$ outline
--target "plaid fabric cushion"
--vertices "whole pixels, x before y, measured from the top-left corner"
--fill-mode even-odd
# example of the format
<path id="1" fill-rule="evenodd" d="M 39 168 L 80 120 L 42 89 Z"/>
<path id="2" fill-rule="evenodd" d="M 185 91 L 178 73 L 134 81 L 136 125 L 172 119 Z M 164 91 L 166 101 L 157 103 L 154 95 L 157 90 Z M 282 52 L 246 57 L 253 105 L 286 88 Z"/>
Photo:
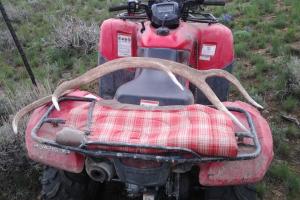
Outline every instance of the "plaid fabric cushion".
<path id="1" fill-rule="evenodd" d="M 224 113 L 213 108 L 201 105 L 195 105 L 183 106 L 179 109 L 165 110 L 151 110 L 118 108 L 118 109 L 98 103 L 94 107 L 90 138 L 90 140 L 105 142 L 151 145 L 157 145 L 167 147 L 180 147 L 190 149 L 200 154 L 210 156 L 218 156 L 235 157 L 237 154 L 237 144 L 234 132 L 233 123 Z M 66 126 L 74 127 L 81 130 L 85 130 L 86 126 L 89 103 L 82 102 L 75 105 L 69 112 Z M 142 151 L 137 149 L 127 149 L 127 151 Z"/>

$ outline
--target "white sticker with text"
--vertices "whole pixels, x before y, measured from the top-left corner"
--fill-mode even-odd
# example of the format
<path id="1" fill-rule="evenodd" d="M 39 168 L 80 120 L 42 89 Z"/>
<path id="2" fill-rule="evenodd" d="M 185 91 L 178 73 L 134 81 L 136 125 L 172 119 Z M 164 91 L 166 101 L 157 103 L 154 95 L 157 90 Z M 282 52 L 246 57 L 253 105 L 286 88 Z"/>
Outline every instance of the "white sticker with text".
<path id="1" fill-rule="evenodd" d="M 140 105 L 143 106 L 150 107 L 159 106 L 159 101 L 145 100 L 141 99 L 140 101 Z"/>
<path id="2" fill-rule="evenodd" d="M 132 39 L 130 35 L 120 34 L 118 34 L 118 40 L 117 38 L 118 44 L 118 57 L 131 57 L 132 55 Z"/>
<path id="3" fill-rule="evenodd" d="M 216 45 L 214 45 L 204 44 L 202 48 L 201 55 L 202 56 L 214 56 L 216 51 Z"/>

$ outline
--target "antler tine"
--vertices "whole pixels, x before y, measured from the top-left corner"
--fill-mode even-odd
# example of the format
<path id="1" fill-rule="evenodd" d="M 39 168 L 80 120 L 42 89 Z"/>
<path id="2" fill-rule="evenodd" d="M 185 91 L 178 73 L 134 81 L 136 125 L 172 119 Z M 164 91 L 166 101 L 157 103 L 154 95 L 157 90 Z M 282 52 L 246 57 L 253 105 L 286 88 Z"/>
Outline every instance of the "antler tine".
<path id="1" fill-rule="evenodd" d="M 222 77 L 229 81 L 230 82 L 234 85 L 236 86 L 236 87 L 242 94 L 246 99 L 248 101 L 253 105 L 258 108 L 263 109 L 263 106 L 257 103 L 248 93 L 237 79 L 237 78 L 230 73 L 226 71 L 222 70 L 210 70 L 205 73 L 206 78 L 205 79 L 209 77 L 215 76 Z"/>
<path id="2" fill-rule="evenodd" d="M 13 132 L 16 134 L 18 133 L 18 125 L 21 118 L 30 111 L 45 104 L 50 102 L 51 100 L 51 95 L 42 98 L 26 106 L 19 111 L 18 112 L 14 117 L 12 123 Z"/>
<path id="3" fill-rule="evenodd" d="M 224 112 L 232 119 L 235 124 L 245 131 L 248 132 L 248 129 L 232 114 L 222 103 L 210 87 L 204 80 L 200 87 L 199 88 L 213 105 L 217 107 L 216 108 Z"/>

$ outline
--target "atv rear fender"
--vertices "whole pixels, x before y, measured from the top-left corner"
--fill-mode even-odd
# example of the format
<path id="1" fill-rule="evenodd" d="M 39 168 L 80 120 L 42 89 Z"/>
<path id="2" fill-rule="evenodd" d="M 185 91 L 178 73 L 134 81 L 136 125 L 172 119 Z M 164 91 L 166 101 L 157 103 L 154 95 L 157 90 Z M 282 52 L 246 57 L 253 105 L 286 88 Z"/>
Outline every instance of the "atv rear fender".
<path id="1" fill-rule="evenodd" d="M 217 186 L 233 185 L 257 182 L 262 179 L 268 168 L 273 157 L 272 141 L 272 137 L 270 129 L 266 121 L 254 107 L 242 102 L 226 102 L 226 106 L 236 107 L 241 108 L 247 111 L 251 114 L 261 146 L 261 154 L 254 159 L 248 160 L 214 162 L 202 164 L 199 165 L 200 170 L 199 177 L 199 181 L 202 185 L 209 186 Z M 28 152 L 30 158 L 43 164 L 74 173 L 80 173 L 84 168 L 84 164 L 85 156 L 66 150 L 34 142 L 31 136 L 31 132 L 33 128 L 41 118 L 49 106 L 45 106 L 35 110 L 32 114 L 29 121 L 26 132 L 26 145 Z M 81 97 L 91 94 L 89 92 L 78 91 L 72 94 L 73 95 Z M 50 132 L 44 131 L 38 135 L 45 138 L 54 138 L 50 134 Z M 49 126 L 49 130 L 53 133 L 53 129 L 56 129 L 55 125 L 45 124 L 45 126 Z M 68 109 L 68 106 L 76 106 L 76 101 L 69 103 L 65 106 L 61 106 Z M 247 119 L 240 118 L 241 122 L 242 121 Z M 58 133 L 60 128 L 56 128 Z M 239 115 L 237 112 L 233 114 Z M 65 102 L 61 102 L 62 105 Z M 43 130 L 48 130 L 44 128 Z"/>
<path id="2" fill-rule="evenodd" d="M 267 122 L 256 109 L 249 105 L 242 102 L 238 101 L 236 102 L 225 102 L 224 104 L 227 106 L 231 106 L 238 107 L 242 108 L 250 113 L 255 125 L 258 136 L 261 146 L 261 154 L 253 160 L 233 161 L 220 162 L 208 163 L 199 165 L 200 167 L 199 180 L 200 184 L 207 186 L 214 186 L 237 185 L 241 185 L 250 183 L 254 183 L 259 181 L 263 178 L 271 163 L 273 156 L 273 143 L 271 131 L 269 126 Z"/>

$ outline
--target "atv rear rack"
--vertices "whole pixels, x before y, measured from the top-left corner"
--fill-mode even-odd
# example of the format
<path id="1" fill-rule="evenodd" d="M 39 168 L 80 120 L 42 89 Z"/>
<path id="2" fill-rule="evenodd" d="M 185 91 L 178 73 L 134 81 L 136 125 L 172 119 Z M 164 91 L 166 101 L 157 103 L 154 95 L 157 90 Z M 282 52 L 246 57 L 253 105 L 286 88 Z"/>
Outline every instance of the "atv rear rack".
<path id="1" fill-rule="evenodd" d="M 250 129 L 250 133 L 235 133 L 239 147 L 237 156 L 233 158 L 225 157 L 214 157 L 201 155 L 187 148 L 144 145 L 100 142 L 85 142 L 78 146 L 70 146 L 59 144 L 53 140 L 48 139 L 38 136 L 38 132 L 44 123 L 50 123 L 56 125 L 65 123 L 65 119 L 53 118 L 49 118 L 50 113 L 56 108 L 52 104 L 31 131 L 31 136 L 34 141 L 38 143 L 81 154 L 85 156 L 98 157 L 125 158 L 139 159 L 144 160 L 161 162 L 176 163 L 178 164 L 183 163 L 199 163 L 210 162 L 225 161 L 248 160 L 256 158 L 261 153 L 261 146 L 259 142 L 253 121 L 250 114 L 243 109 L 232 107 L 227 107 L 228 110 L 241 113 L 245 115 Z M 90 102 L 90 104 L 87 115 L 87 121 L 85 134 L 89 135 L 92 121 L 93 109 L 97 100 L 93 98 L 67 96 L 69 97 L 61 97 L 58 102 L 67 101 L 81 101 Z M 120 148 L 125 147 L 143 149 L 152 149 L 161 153 L 154 154 L 122 152 L 115 150 L 93 150 L 86 148 L 90 146 L 104 147 L 116 147 Z M 253 144 L 248 144 L 242 143 L 245 137 L 252 140 Z M 242 148 L 247 148 L 247 152 L 242 152 Z"/>

